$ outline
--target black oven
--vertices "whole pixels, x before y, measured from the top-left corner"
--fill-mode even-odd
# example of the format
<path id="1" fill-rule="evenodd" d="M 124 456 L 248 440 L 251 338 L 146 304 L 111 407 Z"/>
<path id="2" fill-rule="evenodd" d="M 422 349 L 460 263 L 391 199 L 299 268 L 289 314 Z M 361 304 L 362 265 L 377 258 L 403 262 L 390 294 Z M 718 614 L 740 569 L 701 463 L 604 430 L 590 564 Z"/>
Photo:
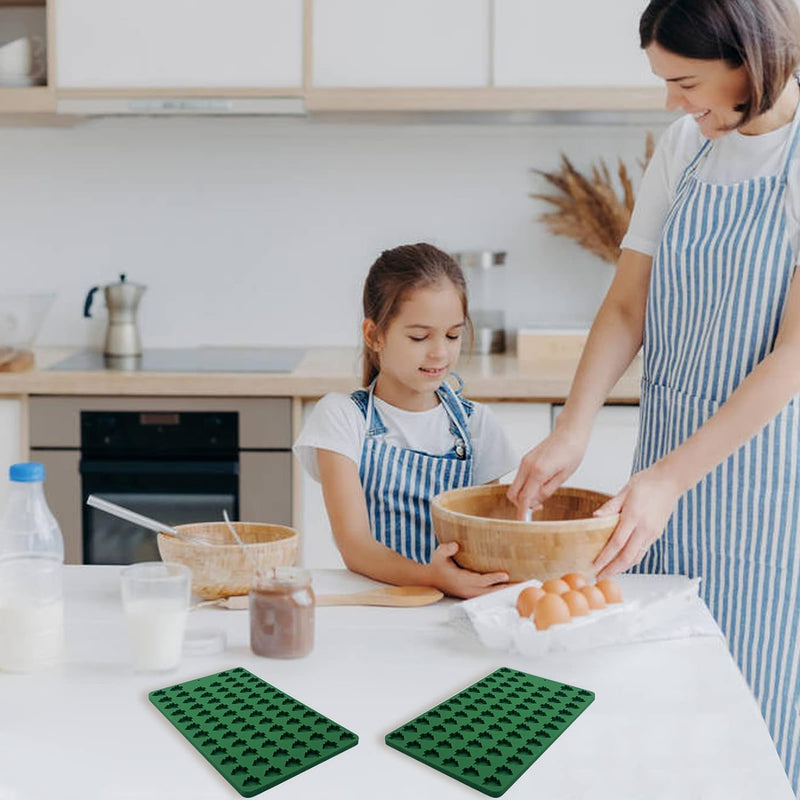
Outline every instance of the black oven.
<path id="1" fill-rule="evenodd" d="M 128 411 L 80 411 L 80 469 L 82 501 L 83 561 L 88 564 L 120 564 L 159 559 L 156 534 L 87 505 L 86 499 L 93 494 L 170 525 L 202 521 L 221 521 L 223 509 L 235 520 L 240 512 L 239 474 L 239 421 L 237 412 L 185 411 L 150 412 Z"/>

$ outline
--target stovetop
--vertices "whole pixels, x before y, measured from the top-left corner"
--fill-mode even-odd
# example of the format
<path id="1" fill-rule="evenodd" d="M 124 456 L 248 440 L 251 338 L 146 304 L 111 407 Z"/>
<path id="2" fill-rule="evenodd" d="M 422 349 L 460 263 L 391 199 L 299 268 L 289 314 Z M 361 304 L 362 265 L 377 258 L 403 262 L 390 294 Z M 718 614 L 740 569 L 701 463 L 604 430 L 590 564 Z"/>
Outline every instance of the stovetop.
<path id="1" fill-rule="evenodd" d="M 156 349 L 145 350 L 140 357 L 106 357 L 102 352 L 94 350 L 81 351 L 46 368 L 58 371 L 98 371 L 209 372 L 249 372 L 282 373 L 292 372 L 306 352 L 298 348 L 222 347 L 198 347 L 194 348 Z"/>

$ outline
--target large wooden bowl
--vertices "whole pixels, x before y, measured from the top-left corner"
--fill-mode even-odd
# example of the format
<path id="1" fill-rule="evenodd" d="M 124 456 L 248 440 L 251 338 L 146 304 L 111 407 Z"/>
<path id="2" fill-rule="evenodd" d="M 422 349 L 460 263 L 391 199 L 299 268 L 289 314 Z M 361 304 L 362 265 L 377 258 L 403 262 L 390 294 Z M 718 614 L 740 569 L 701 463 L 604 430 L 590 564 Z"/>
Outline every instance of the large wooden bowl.
<path id="1" fill-rule="evenodd" d="M 454 560 L 463 568 L 482 573 L 500 571 L 508 572 L 510 581 L 521 581 L 534 578 L 542 581 L 571 572 L 579 572 L 588 576 L 594 573 L 592 562 L 610 537 L 619 519 L 619 515 L 592 518 L 592 513 L 609 499 L 609 495 L 578 488 L 564 487 L 556 491 L 533 516 L 531 521 L 516 521 L 516 508 L 506 497 L 508 485 L 494 484 L 452 490 L 437 495 L 432 502 L 432 520 L 439 543 L 455 541 L 460 545 Z"/>
<path id="2" fill-rule="evenodd" d="M 200 540 L 195 544 L 165 533 L 159 533 L 157 539 L 161 560 L 184 564 L 192 570 L 192 592 L 202 599 L 211 599 L 248 594 L 255 581 L 254 569 L 244 550 L 234 541 L 224 522 L 176 525 L 179 532 Z M 287 566 L 295 564 L 298 551 L 299 537 L 295 530 L 285 526 L 262 523 L 232 522 L 234 528 L 263 573 L 276 566 Z"/>

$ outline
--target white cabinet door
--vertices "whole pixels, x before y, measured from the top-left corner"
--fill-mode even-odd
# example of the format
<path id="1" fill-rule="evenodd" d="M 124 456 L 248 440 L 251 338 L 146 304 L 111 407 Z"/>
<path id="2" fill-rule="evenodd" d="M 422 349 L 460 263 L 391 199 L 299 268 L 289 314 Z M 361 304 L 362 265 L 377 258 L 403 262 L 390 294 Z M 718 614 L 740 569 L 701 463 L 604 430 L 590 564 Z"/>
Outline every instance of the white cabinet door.
<path id="1" fill-rule="evenodd" d="M 566 481 L 567 485 L 614 494 L 629 480 L 638 430 L 639 406 L 608 405 L 602 408 L 596 417 L 588 447 L 583 461 L 574 474 Z M 553 408 L 553 421 L 564 406 L 556 404 Z"/>
<path id="2" fill-rule="evenodd" d="M 318 87 L 462 87 L 487 86 L 489 71 L 489 0 L 315 0 L 313 16 L 313 86 Z"/>
<path id="3" fill-rule="evenodd" d="M 8 488 L 8 470 L 11 465 L 23 460 L 21 436 L 22 432 L 21 421 L 21 401 L 16 399 L 4 398 L 0 400 L 0 511 L 4 507 Z"/>
<path id="4" fill-rule="evenodd" d="M 325 508 L 321 485 L 310 477 L 306 471 L 302 469 L 301 488 L 301 518 L 295 525 L 300 530 L 302 546 L 301 562 L 305 567 L 314 569 L 343 568 L 344 563 L 336 545 Z M 304 402 L 302 416 L 304 425 L 316 403 L 312 402 Z"/>
<path id="5" fill-rule="evenodd" d="M 657 87 L 662 83 L 652 75 L 646 56 L 639 46 L 638 21 L 647 0 L 572 0 L 568 2 L 553 2 L 549 0 L 495 0 L 494 48 L 494 83 L 498 86 L 527 87 L 559 86 L 568 87 L 584 86 Z"/>
<path id="6" fill-rule="evenodd" d="M 551 427 L 551 406 L 546 403 L 522 402 L 499 402 L 488 404 L 496 416 L 515 449 L 518 460 L 529 450 L 545 438 L 549 434 Z M 501 484 L 511 482 L 517 472 L 516 468 L 500 479 Z"/>
<path id="7" fill-rule="evenodd" d="M 302 85 L 303 17 L 303 0 L 129 0 L 59 0 L 56 4 L 57 87 L 64 88 L 253 87 L 298 87 Z"/>

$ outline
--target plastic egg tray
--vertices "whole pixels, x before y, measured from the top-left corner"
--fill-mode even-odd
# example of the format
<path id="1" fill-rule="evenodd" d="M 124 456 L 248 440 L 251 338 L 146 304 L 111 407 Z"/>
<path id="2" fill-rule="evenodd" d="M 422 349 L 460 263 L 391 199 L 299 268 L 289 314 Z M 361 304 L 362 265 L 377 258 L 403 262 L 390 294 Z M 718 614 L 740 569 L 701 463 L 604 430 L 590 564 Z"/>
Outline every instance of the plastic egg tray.
<path id="1" fill-rule="evenodd" d="M 242 667 L 238 667 L 155 691 L 148 695 L 151 702 L 242 796 L 250 797 L 276 785 L 356 745 L 359 739 L 355 734 L 291 697 Z"/>
<path id="2" fill-rule="evenodd" d="M 507 668 L 501 668 L 388 734 L 384 739 L 388 745 L 492 797 L 499 797 L 522 775 L 585 709 L 595 698 L 594 692 Z"/>

